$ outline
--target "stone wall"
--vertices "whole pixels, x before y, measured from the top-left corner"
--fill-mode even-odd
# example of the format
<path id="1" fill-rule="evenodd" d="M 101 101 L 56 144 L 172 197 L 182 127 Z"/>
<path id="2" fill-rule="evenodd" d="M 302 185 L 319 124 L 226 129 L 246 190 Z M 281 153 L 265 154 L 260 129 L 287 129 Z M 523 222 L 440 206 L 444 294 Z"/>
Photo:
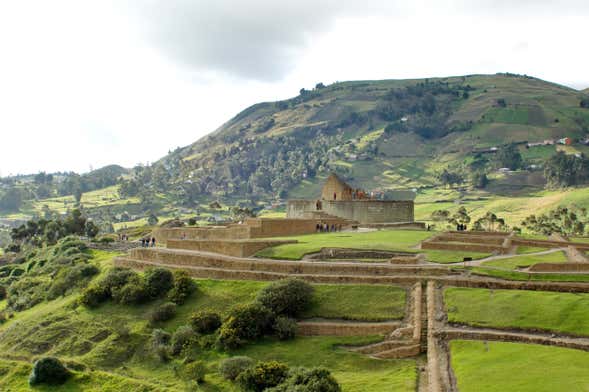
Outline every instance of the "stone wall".
<path id="1" fill-rule="evenodd" d="M 539 263 L 532 265 L 529 269 L 529 271 L 534 272 L 589 272 L 589 263 L 585 262 L 584 263 L 574 262 L 569 262 L 567 263 Z"/>
<path id="2" fill-rule="evenodd" d="M 356 322 L 347 322 L 325 321 L 316 322 L 312 321 L 299 321 L 297 324 L 297 331 L 298 335 L 307 336 L 362 336 L 383 334 L 383 335 L 388 333 L 401 325 L 401 322 L 384 322 L 378 323 Z"/>
<path id="3" fill-rule="evenodd" d="M 259 251 L 268 247 L 291 243 L 295 243 L 298 241 L 275 241 L 253 240 L 185 240 L 169 239 L 167 242 L 167 248 L 191 250 L 218 253 L 220 254 L 239 257 L 246 257 L 251 256 Z"/>
<path id="4" fill-rule="evenodd" d="M 491 253 L 503 253 L 507 250 L 501 246 L 484 244 L 468 243 L 448 242 L 426 241 L 421 242 L 421 249 L 439 250 L 458 251 L 470 252 Z"/>
<path id="5" fill-rule="evenodd" d="M 311 211 L 316 211 L 316 201 L 310 200 L 300 200 L 288 200 L 287 203 L 287 211 L 286 209 L 287 218 L 291 218 L 300 219 L 305 218 L 305 213 Z"/>
<path id="6" fill-rule="evenodd" d="M 391 201 L 369 200 L 355 200 L 353 201 L 323 201 L 323 209 L 327 214 L 362 223 L 414 222 L 414 205 L 413 201 Z"/>

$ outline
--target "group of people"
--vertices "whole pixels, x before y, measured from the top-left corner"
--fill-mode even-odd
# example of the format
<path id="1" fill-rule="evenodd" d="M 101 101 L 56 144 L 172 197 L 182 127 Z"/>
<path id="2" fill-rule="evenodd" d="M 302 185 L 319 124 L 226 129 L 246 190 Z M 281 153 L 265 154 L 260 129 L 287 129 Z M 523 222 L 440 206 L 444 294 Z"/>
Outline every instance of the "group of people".
<path id="1" fill-rule="evenodd" d="M 156 241 L 155 237 L 152 237 L 151 240 L 148 236 L 148 238 L 142 238 L 141 241 L 141 246 L 144 247 L 150 247 L 150 243 L 151 245 L 151 247 L 155 247 Z"/>
<path id="2" fill-rule="evenodd" d="M 119 233 L 118 236 L 118 240 L 121 241 L 128 241 L 129 239 L 128 235 L 124 233 Z"/>
<path id="3" fill-rule="evenodd" d="M 329 225 L 328 223 L 317 223 L 316 226 L 316 232 L 338 232 L 342 230 L 342 225 L 340 224 L 337 225 L 333 224 Z"/>
<path id="4" fill-rule="evenodd" d="M 456 232 L 457 231 L 466 231 L 467 229 L 467 225 L 465 224 L 457 224 Z"/>

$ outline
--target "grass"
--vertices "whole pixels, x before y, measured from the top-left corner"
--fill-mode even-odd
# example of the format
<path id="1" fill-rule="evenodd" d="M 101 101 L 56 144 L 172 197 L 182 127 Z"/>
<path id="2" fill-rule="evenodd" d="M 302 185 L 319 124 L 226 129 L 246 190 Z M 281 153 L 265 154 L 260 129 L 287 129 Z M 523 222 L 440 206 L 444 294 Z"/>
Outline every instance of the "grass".
<path id="1" fill-rule="evenodd" d="M 498 269 L 494 267 L 493 268 L 479 267 L 468 268 L 468 270 L 477 275 L 488 276 L 509 280 L 524 281 L 546 281 L 579 282 L 589 282 L 589 274 L 576 274 L 542 273 L 531 273 Z M 455 270 L 462 270 L 462 268 L 455 268 Z"/>
<path id="2" fill-rule="evenodd" d="M 134 380 L 130 378 L 101 371 L 96 371 L 80 372 L 74 371 L 72 377 L 64 384 L 58 387 L 54 386 L 39 385 L 34 388 L 35 391 L 50 391 L 71 392 L 86 391 L 91 392 L 114 391 L 135 391 L 139 392 L 158 391 L 165 391 L 169 389 L 139 380 Z M 28 377 L 31 371 L 32 365 L 26 362 L 7 360 L 0 360 L 0 390 L 7 391 L 28 391 L 32 390 L 28 384 Z"/>
<path id="3" fill-rule="evenodd" d="M 453 263 L 462 262 L 465 258 L 469 257 L 474 260 L 481 259 L 492 255 L 489 253 L 472 252 L 462 251 L 456 251 L 434 250 L 423 250 L 422 253 L 425 253 L 427 260 L 431 262 L 442 263 Z"/>
<path id="4" fill-rule="evenodd" d="M 507 391 L 530 392 L 580 391 L 589 391 L 589 376 L 586 371 L 589 361 L 589 353 L 572 349 L 502 342 L 487 342 L 458 340 L 450 342 L 452 366 L 457 379 L 458 389 L 463 392 L 500 392 Z"/>
<path id="5" fill-rule="evenodd" d="M 282 245 L 265 249 L 257 253 L 256 256 L 272 258 L 297 260 L 302 258 L 306 254 L 317 252 L 326 247 L 370 249 L 411 252 L 415 253 L 416 249 L 411 249 L 420 242 L 434 234 L 433 232 L 404 230 L 381 230 L 383 231 L 363 232 L 350 232 L 324 233 L 287 237 L 284 238 L 297 240 L 299 243 Z"/>
<path id="6" fill-rule="evenodd" d="M 569 261 L 563 251 L 557 251 L 557 252 L 540 255 L 524 255 L 484 262 L 482 265 L 485 267 L 491 267 L 509 270 L 515 270 L 520 267 L 524 268 L 539 263 L 563 263 Z"/>
<path id="7" fill-rule="evenodd" d="M 352 345 L 365 344 L 376 340 L 375 338 L 365 337 L 306 337 L 284 342 L 269 340 L 245 348 L 233 353 L 237 355 L 246 355 L 259 360 L 276 360 L 285 362 L 292 366 L 323 366 L 331 370 L 334 376 L 341 385 L 343 391 L 369 391 L 373 392 L 398 391 L 414 391 L 416 386 L 416 364 L 414 360 L 375 360 L 359 354 L 350 352 L 337 346 L 344 344 Z"/>
<path id="8" fill-rule="evenodd" d="M 14 318 L 0 326 L 0 390 L 26 390 L 26 383 L 32 359 L 40 355 L 52 355 L 90 367 L 93 371 L 75 372 L 74 377 L 58 390 L 71 391 L 93 390 L 116 391 L 183 391 L 186 387 L 176 374 L 182 358 L 163 363 L 155 359 L 148 350 L 151 331 L 146 315 L 165 299 L 136 306 L 125 306 L 108 302 L 95 309 L 89 309 L 76 305 L 77 293 L 56 300 L 45 302 L 25 311 L 16 313 Z M 414 360 L 380 361 L 339 348 L 340 345 L 353 345 L 374 342 L 382 337 L 301 337 L 289 342 L 280 342 L 270 338 L 252 343 L 239 352 L 229 353 L 206 347 L 197 348 L 193 355 L 205 361 L 209 370 L 206 383 L 199 387 L 205 391 L 237 391 L 235 387 L 221 378 L 216 369 L 220 360 L 231 354 L 245 353 L 257 359 L 278 359 L 286 362 L 291 366 L 326 366 L 333 372 L 345 391 L 363 391 L 366 384 L 374 391 L 386 391 L 392 386 L 401 391 L 414 390 L 416 379 L 416 365 Z M 372 320 L 401 318 L 404 310 L 405 290 L 391 286 L 351 285 L 317 285 L 311 307 L 305 317 L 338 318 Z M 198 292 L 179 308 L 175 319 L 156 326 L 171 332 L 188 323 L 189 316 L 196 310 L 210 310 L 225 316 L 233 306 L 253 301 L 259 291 L 268 282 L 240 281 L 197 280 Z M 112 252 L 91 251 L 94 261 L 103 268 L 111 265 Z M 19 362 L 5 362 L 10 358 L 18 358 Z M 10 370 L 2 370 L 5 363 Z"/>
<path id="9" fill-rule="evenodd" d="M 310 309 L 303 313 L 303 318 L 312 318 L 316 317 L 368 321 L 381 321 L 402 318 L 404 314 L 406 291 L 402 288 L 386 285 L 315 285 L 315 292 Z"/>
<path id="10" fill-rule="evenodd" d="M 518 254 L 522 254 L 535 253 L 547 250 L 547 248 L 536 247 L 530 246 L 518 246 L 516 252 Z"/>
<path id="11" fill-rule="evenodd" d="M 447 288 L 444 293 L 445 303 L 448 310 L 448 322 L 472 325 L 482 327 L 509 328 L 541 330 L 558 332 L 575 335 L 589 335 L 589 315 L 586 310 L 589 306 L 589 294 L 581 293 L 581 294 L 515 290 L 498 290 L 455 288 Z"/>

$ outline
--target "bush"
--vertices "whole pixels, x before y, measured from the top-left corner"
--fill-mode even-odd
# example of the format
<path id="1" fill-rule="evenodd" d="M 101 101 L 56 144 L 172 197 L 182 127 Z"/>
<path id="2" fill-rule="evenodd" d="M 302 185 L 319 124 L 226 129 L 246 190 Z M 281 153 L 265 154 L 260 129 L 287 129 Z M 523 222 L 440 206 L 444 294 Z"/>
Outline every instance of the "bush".
<path id="1" fill-rule="evenodd" d="M 287 378 L 288 370 L 288 366 L 276 361 L 271 361 L 267 362 L 261 362 L 256 365 L 245 370 L 239 374 L 236 380 L 240 386 L 245 391 L 249 391 L 260 392 L 265 390 L 265 389 L 274 387 L 282 383 Z"/>
<path id="2" fill-rule="evenodd" d="M 310 303 L 313 293 L 313 287 L 308 283 L 298 279 L 293 278 L 289 278 L 272 283 L 261 290 L 257 297 L 258 301 L 277 315 L 282 315 L 295 316 L 305 309 Z"/>
<path id="3" fill-rule="evenodd" d="M 196 336 L 194 332 L 190 326 L 185 325 L 179 327 L 172 336 L 171 343 L 172 354 L 175 355 L 179 354 L 187 347 L 192 344 L 195 340 Z"/>
<path id="4" fill-rule="evenodd" d="M 191 362 L 185 365 L 182 372 L 184 377 L 186 380 L 195 381 L 198 383 L 201 383 L 205 381 L 206 369 L 205 363 L 202 361 L 194 361 L 196 362 Z"/>
<path id="5" fill-rule="evenodd" d="M 1 300 L 5 299 L 7 294 L 6 287 L 2 285 L 0 285 L 0 300 Z"/>
<path id="6" fill-rule="evenodd" d="M 149 314 L 149 320 L 154 323 L 165 321 L 172 319 L 176 315 L 176 311 L 177 305 L 171 302 L 168 302 L 160 305 Z"/>
<path id="7" fill-rule="evenodd" d="M 256 339 L 264 335 L 264 333 L 270 330 L 275 317 L 272 312 L 260 304 L 256 303 L 252 304 L 239 306 L 232 310 L 232 311 L 221 327 L 219 335 L 218 342 L 222 347 L 231 349 L 239 347 L 249 340 Z"/>
<path id="8" fill-rule="evenodd" d="M 32 371 L 29 378 L 29 384 L 32 385 L 42 384 L 57 385 L 62 384 L 70 377 L 70 373 L 67 369 L 61 362 L 59 359 L 52 357 L 46 357 L 38 360 L 34 363 Z"/>
<path id="9" fill-rule="evenodd" d="M 170 347 L 171 335 L 167 332 L 163 330 L 159 329 L 154 329 L 152 332 L 151 343 L 151 347 L 153 352 L 161 361 L 166 362 L 170 359 Z"/>
<path id="10" fill-rule="evenodd" d="M 80 296 L 79 301 L 81 304 L 91 308 L 95 308 L 96 307 L 110 298 L 110 294 L 106 288 L 99 284 L 95 284 L 85 289 Z"/>
<path id="11" fill-rule="evenodd" d="M 120 304 L 127 305 L 139 304 L 144 302 L 148 300 L 149 296 L 144 283 L 139 277 L 134 277 L 130 281 L 123 286 L 112 289 L 111 294 L 114 301 Z"/>
<path id="12" fill-rule="evenodd" d="M 47 299 L 53 299 L 65 294 L 69 290 L 86 284 L 89 277 L 93 276 L 99 273 L 99 268 L 91 264 L 80 264 L 70 268 L 62 268 L 52 282 L 47 295 Z"/>
<path id="13" fill-rule="evenodd" d="M 98 241 L 99 243 L 104 244 L 110 244 L 115 242 L 114 238 L 110 237 L 101 237 Z"/>
<path id="14" fill-rule="evenodd" d="M 169 299 L 173 302 L 179 305 L 183 304 L 186 300 L 196 289 L 196 285 L 192 278 L 184 271 L 179 270 L 174 272 L 174 285 L 172 289 L 169 294 Z"/>
<path id="15" fill-rule="evenodd" d="M 304 368 L 298 368 L 290 371 L 286 380 L 277 386 L 266 390 L 266 392 L 289 392 L 293 391 L 302 392 L 340 392 L 341 388 L 335 379 L 327 369 L 321 368 L 306 369 Z"/>
<path id="16" fill-rule="evenodd" d="M 167 269 L 161 268 L 151 268 L 146 271 L 144 277 L 146 288 L 151 298 L 157 298 L 167 293 L 174 285 L 174 277 L 172 273 Z"/>
<path id="17" fill-rule="evenodd" d="M 7 306 L 16 311 L 21 311 L 30 308 L 43 301 L 45 298 L 48 286 L 48 283 L 44 280 L 40 278 L 26 277 L 13 281 L 7 290 Z"/>
<path id="18" fill-rule="evenodd" d="M 280 340 L 285 340 L 292 339 L 296 336 L 297 324 L 294 319 L 282 316 L 278 316 L 275 321 L 273 327 L 274 332 Z"/>
<path id="19" fill-rule="evenodd" d="M 253 366 L 255 362 L 253 359 L 246 356 L 236 356 L 234 357 L 228 358 L 221 361 L 219 365 L 219 371 L 223 378 L 227 379 L 232 381 L 236 379 L 240 373 L 249 368 Z"/>
<path id="20" fill-rule="evenodd" d="M 110 294 L 115 289 L 120 288 L 128 282 L 134 277 L 138 277 L 137 273 L 129 269 L 125 268 L 116 267 L 111 269 L 107 274 L 102 280 L 99 285 L 103 286 Z"/>
<path id="21" fill-rule="evenodd" d="M 208 334 L 213 332 L 217 330 L 221 325 L 221 319 L 219 315 L 215 313 L 211 312 L 196 312 L 191 315 L 190 322 L 194 331 L 201 334 Z"/>

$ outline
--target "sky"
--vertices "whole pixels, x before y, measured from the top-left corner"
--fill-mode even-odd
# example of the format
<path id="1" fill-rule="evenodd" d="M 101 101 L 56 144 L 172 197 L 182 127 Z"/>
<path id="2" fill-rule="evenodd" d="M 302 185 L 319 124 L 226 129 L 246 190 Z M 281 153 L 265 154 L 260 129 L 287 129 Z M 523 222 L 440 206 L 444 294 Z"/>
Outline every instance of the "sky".
<path id="1" fill-rule="evenodd" d="M 66 171 L 86 172 L 112 163 L 128 167 L 155 161 L 177 147 L 188 145 L 219 127 L 240 111 L 257 102 L 281 100 L 297 95 L 300 88 L 346 80 L 397 79 L 505 72 L 531 75 L 579 89 L 589 87 L 586 25 L 589 18 L 589 3 L 585 0 L 435 0 L 295 0 L 0 0 L 0 176 L 22 173 Z"/>

